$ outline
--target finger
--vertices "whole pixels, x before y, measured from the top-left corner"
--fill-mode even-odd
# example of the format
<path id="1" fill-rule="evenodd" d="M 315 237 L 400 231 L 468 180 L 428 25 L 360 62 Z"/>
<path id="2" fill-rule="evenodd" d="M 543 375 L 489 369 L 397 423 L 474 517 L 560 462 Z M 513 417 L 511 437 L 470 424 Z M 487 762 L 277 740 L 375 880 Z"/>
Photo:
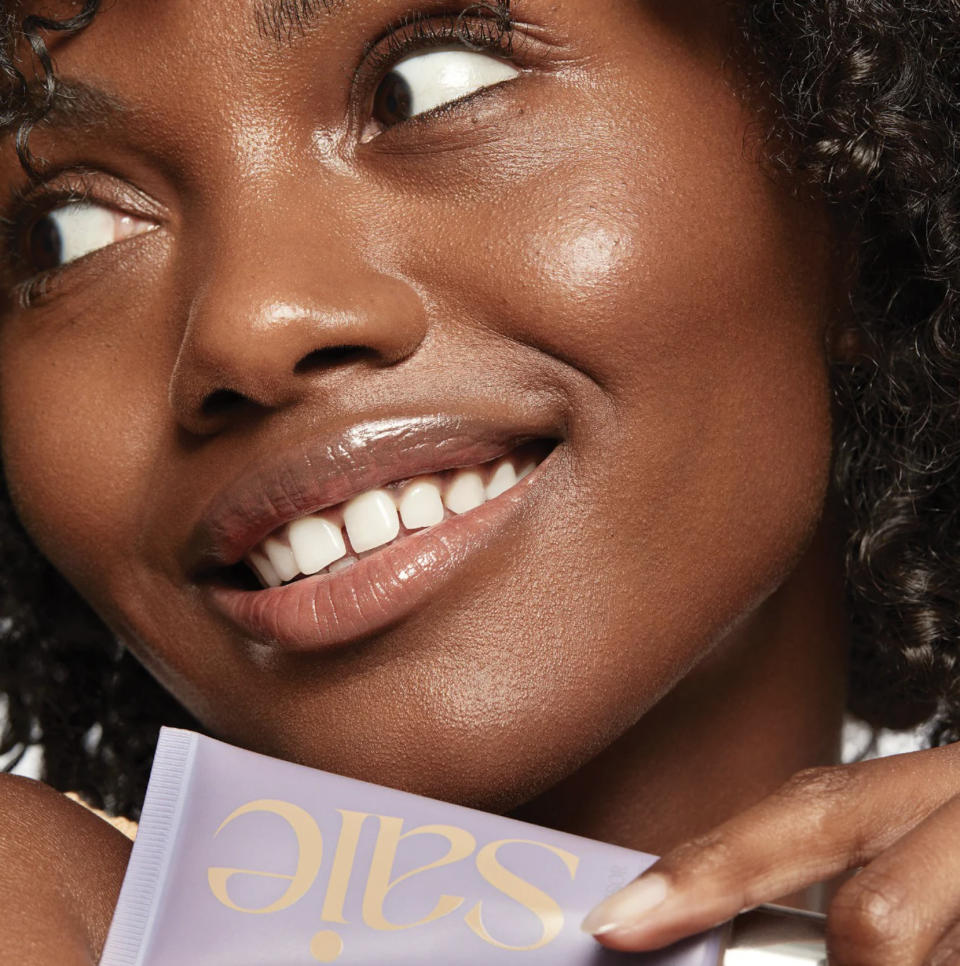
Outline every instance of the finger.
<path id="1" fill-rule="evenodd" d="M 583 928 L 609 948 L 633 951 L 655 949 L 728 920 L 743 910 L 770 901 L 869 861 L 889 846 L 960 789 L 960 749 L 950 746 L 857 764 L 801 771 L 772 795 L 703 836 L 675 849 L 624 889 L 605 900 L 584 919 Z"/>
<path id="2" fill-rule="evenodd" d="M 831 903 L 827 920 L 829 961 L 836 966 L 924 966 L 938 941 L 960 915 L 960 797 L 955 797 L 940 807 L 842 886 Z"/>

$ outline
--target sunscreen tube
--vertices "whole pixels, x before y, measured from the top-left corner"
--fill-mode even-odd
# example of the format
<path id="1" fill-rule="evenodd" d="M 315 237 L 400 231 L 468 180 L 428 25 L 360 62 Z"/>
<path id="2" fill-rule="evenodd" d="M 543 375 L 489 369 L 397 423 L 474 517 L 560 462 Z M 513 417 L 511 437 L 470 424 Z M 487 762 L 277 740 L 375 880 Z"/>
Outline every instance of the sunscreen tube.
<path id="1" fill-rule="evenodd" d="M 602 966 L 632 963 L 661 966 L 812 966 L 822 961 L 822 917 L 765 906 L 722 927 L 654 953 L 624 954 L 605 950 L 578 928 L 585 914 L 603 897 L 619 889 L 655 861 L 654 856 L 255 754 L 187 730 L 162 728 L 136 839 L 99 966 L 314 966 L 318 962 L 350 966 L 499 966 Z"/>

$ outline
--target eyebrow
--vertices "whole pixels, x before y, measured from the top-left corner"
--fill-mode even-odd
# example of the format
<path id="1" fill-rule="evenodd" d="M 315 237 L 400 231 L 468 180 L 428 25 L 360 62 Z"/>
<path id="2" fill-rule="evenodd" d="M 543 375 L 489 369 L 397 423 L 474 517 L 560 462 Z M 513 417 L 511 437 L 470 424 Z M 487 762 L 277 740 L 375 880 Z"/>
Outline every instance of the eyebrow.
<path id="1" fill-rule="evenodd" d="M 104 127 L 115 118 L 131 112 L 130 106 L 118 97 L 99 87 L 79 80 L 57 78 L 53 93 L 41 115 L 32 119 L 28 108 L 12 112 L 0 127 L 0 138 L 5 138 L 15 133 L 25 124 L 32 128 L 86 129 Z M 43 86 L 36 82 L 31 85 L 31 91 L 36 94 Z"/>
<path id="2" fill-rule="evenodd" d="M 101 88 L 83 81 L 57 77 L 53 94 L 43 115 L 35 124 L 42 128 L 90 128 L 104 125 L 116 116 L 131 112 L 129 105 L 116 96 Z M 290 42 L 296 35 L 302 35 L 322 17 L 348 6 L 352 0 L 259 0 L 255 9 L 255 21 L 261 37 L 274 39 L 277 43 Z M 0 136 L 4 136 L 16 130 L 24 119 L 22 115 L 13 118 L 0 129 Z M 41 85 L 34 83 L 32 87 L 36 89 Z"/>
<path id="3" fill-rule="evenodd" d="M 95 126 L 130 110 L 128 105 L 119 98 L 103 89 L 79 80 L 58 78 L 48 110 L 39 122 L 40 126 Z"/>
<path id="4" fill-rule="evenodd" d="M 350 0 L 259 0 L 255 10 L 255 19 L 258 31 L 263 38 L 273 38 L 277 43 L 290 42 L 296 35 L 302 35 L 323 16 L 347 5 Z"/>

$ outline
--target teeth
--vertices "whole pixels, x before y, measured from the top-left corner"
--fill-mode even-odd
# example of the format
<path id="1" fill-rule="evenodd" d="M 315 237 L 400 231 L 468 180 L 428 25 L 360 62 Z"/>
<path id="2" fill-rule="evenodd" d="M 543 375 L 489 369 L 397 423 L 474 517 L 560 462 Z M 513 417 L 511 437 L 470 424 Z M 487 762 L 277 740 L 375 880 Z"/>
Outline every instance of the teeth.
<path id="1" fill-rule="evenodd" d="M 262 544 L 263 550 L 281 581 L 289 581 L 300 573 L 299 567 L 292 551 L 288 545 L 273 537 L 267 537 Z"/>
<path id="2" fill-rule="evenodd" d="M 282 582 L 268 558 L 263 554 L 255 550 L 250 553 L 249 558 L 250 562 L 260 578 L 262 583 L 268 587 L 276 587 L 280 586 Z"/>
<path id="3" fill-rule="evenodd" d="M 447 490 L 444 500 L 446 507 L 455 513 L 462 514 L 481 505 L 486 501 L 483 481 L 479 472 L 470 470 L 462 470 L 455 475 Z"/>
<path id="4" fill-rule="evenodd" d="M 507 457 L 489 465 L 418 477 L 407 482 L 402 488 L 376 489 L 357 495 L 337 508 L 309 515 L 289 523 L 266 538 L 245 559 L 265 587 L 277 587 L 301 575 L 312 575 L 322 572 L 334 573 L 354 565 L 362 554 L 392 542 L 399 536 L 401 519 L 407 531 L 419 530 L 442 522 L 448 510 L 456 514 L 463 514 L 508 491 L 539 465 L 537 460 L 526 458 L 518 470 L 515 457 Z M 342 519 L 353 552 L 349 556 L 340 523 Z"/>
<path id="5" fill-rule="evenodd" d="M 317 515 L 311 515 L 288 524 L 287 534 L 291 549 L 300 572 L 306 575 L 313 575 L 346 555 L 346 548 L 340 527 L 330 519 Z"/>
<path id="6" fill-rule="evenodd" d="M 512 462 L 508 461 L 503 461 L 496 469 L 486 489 L 486 499 L 492 499 L 500 495 L 518 482 L 518 478 Z"/>
<path id="7" fill-rule="evenodd" d="M 358 558 L 354 556 L 347 556 L 331 565 L 329 568 L 330 574 L 340 570 L 347 569 L 355 563 L 358 562 Z"/>
<path id="8" fill-rule="evenodd" d="M 396 507 L 389 493 L 384 490 L 372 490 L 353 498 L 344 505 L 343 513 L 345 526 L 354 552 L 359 553 L 381 546 L 395 539 L 399 533 L 399 519 Z"/>
<path id="9" fill-rule="evenodd" d="M 404 526 L 410 530 L 424 528 L 442 522 L 444 515 L 444 508 L 440 486 L 435 479 L 424 477 L 413 480 L 407 484 L 402 493 L 399 503 L 399 511 Z"/>

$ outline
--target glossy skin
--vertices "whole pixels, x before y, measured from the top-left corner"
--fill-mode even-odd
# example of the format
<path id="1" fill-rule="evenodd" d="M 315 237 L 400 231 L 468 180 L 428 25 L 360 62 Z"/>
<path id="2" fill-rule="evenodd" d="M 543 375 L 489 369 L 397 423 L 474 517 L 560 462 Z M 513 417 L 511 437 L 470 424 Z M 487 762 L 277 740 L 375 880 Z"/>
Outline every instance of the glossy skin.
<path id="1" fill-rule="evenodd" d="M 441 112 L 368 136 L 369 107 L 379 73 L 350 87 L 365 47 L 410 8 L 400 1 L 360 2 L 330 13 L 286 45 L 258 33 L 251 5 L 172 0 L 159 11 L 134 3 L 108 5 L 88 31 L 56 48 L 59 74 L 102 87 L 129 107 L 87 129 L 37 130 L 31 146 L 57 166 L 86 165 L 96 202 L 129 210 L 159 227 L 70 264 L 29 310 L 11 306 L 0 330 L 0 440 L 16 507 L 37 543 L 159 679 L 217 735 L 261 752 L 661 853 L 761 798 L 802 767 L 834 763 L 843 704 L 845 641 L 838 542 L 827 499 L 831 446 L 828 365 L 843 299 L 823 210 L 765 176 L 743 143 L 753 112 L 730 88 L 723 64 L 732 37 L 720 3 L 617 0 L 515 0 L 518 78 Z M 297 653 L 244 637 L 213 608 L 185 550 L 209 502 L 241 475 L 314 437 L 397 416 L 497 413 L 507 399 L 512 412 L 556 426 L 562 442 L 512 525 L 482 542 L 411 616 L 334 650 Z M 798 874 L 761 898 L 773 898 L 814 881 Z M 22 178 L 8 151 L 5 178 Z"/>
<path id="2" fill-rule="evenodd" d="M 747 116 L 721 73 L 716 19 L 685 41 L 653 11 L 622 3 L 600 4 L 585 37 L 575 5 L 558 15 L 532 2 L 514 9 L 525 28 L 524 76 L 439 117 L 406 123 L 361 145 L 364 99 L 351 104 L 348 66 L 406 7 L 372 3 L 331 17 L 288 47 L 260 37 L 252 19 L 193 3 L 172 4 L 143 62 L 127 55 L 141 26 L 135 8 L 112 8 L 57 53 L 60 74 L 97 84 L 133 106 L 112 128 L 58 138 L 38 131 L 32 149 L 53 162 L 108 166 L 154 199 L 160 228 L 71 264 L 36 307 L 9 315 L 1 344 L 3 453 L 20 514 L 42 549 L 181 699 L 217 734 L 273 754 L 487 808 L 511 808 L 570 773 L 634 723 L 793 570 L 821 519 L 830 455 L 825 339 L 830 247 L 817 212 L 779 192 L 740 151 Z M 309 659 L 249 648 L 199 596 L 182 558 L 208 503 L 239 475 L 306 439 L 374 418 L 491 410 L 501 400 L 547 415 L 565 436 L 552 473 L 514 529 L 463 567 L 446 592 L 378 638 Z M 363 357 L 327 357 L 294 371 L 307 354 L 344 344 L 363 346 Z M 225 387 L 244 397 L 207 415 L 203 401 Z M 96 175 L 89 185 L 116 191 L 117 178 Z"/>

